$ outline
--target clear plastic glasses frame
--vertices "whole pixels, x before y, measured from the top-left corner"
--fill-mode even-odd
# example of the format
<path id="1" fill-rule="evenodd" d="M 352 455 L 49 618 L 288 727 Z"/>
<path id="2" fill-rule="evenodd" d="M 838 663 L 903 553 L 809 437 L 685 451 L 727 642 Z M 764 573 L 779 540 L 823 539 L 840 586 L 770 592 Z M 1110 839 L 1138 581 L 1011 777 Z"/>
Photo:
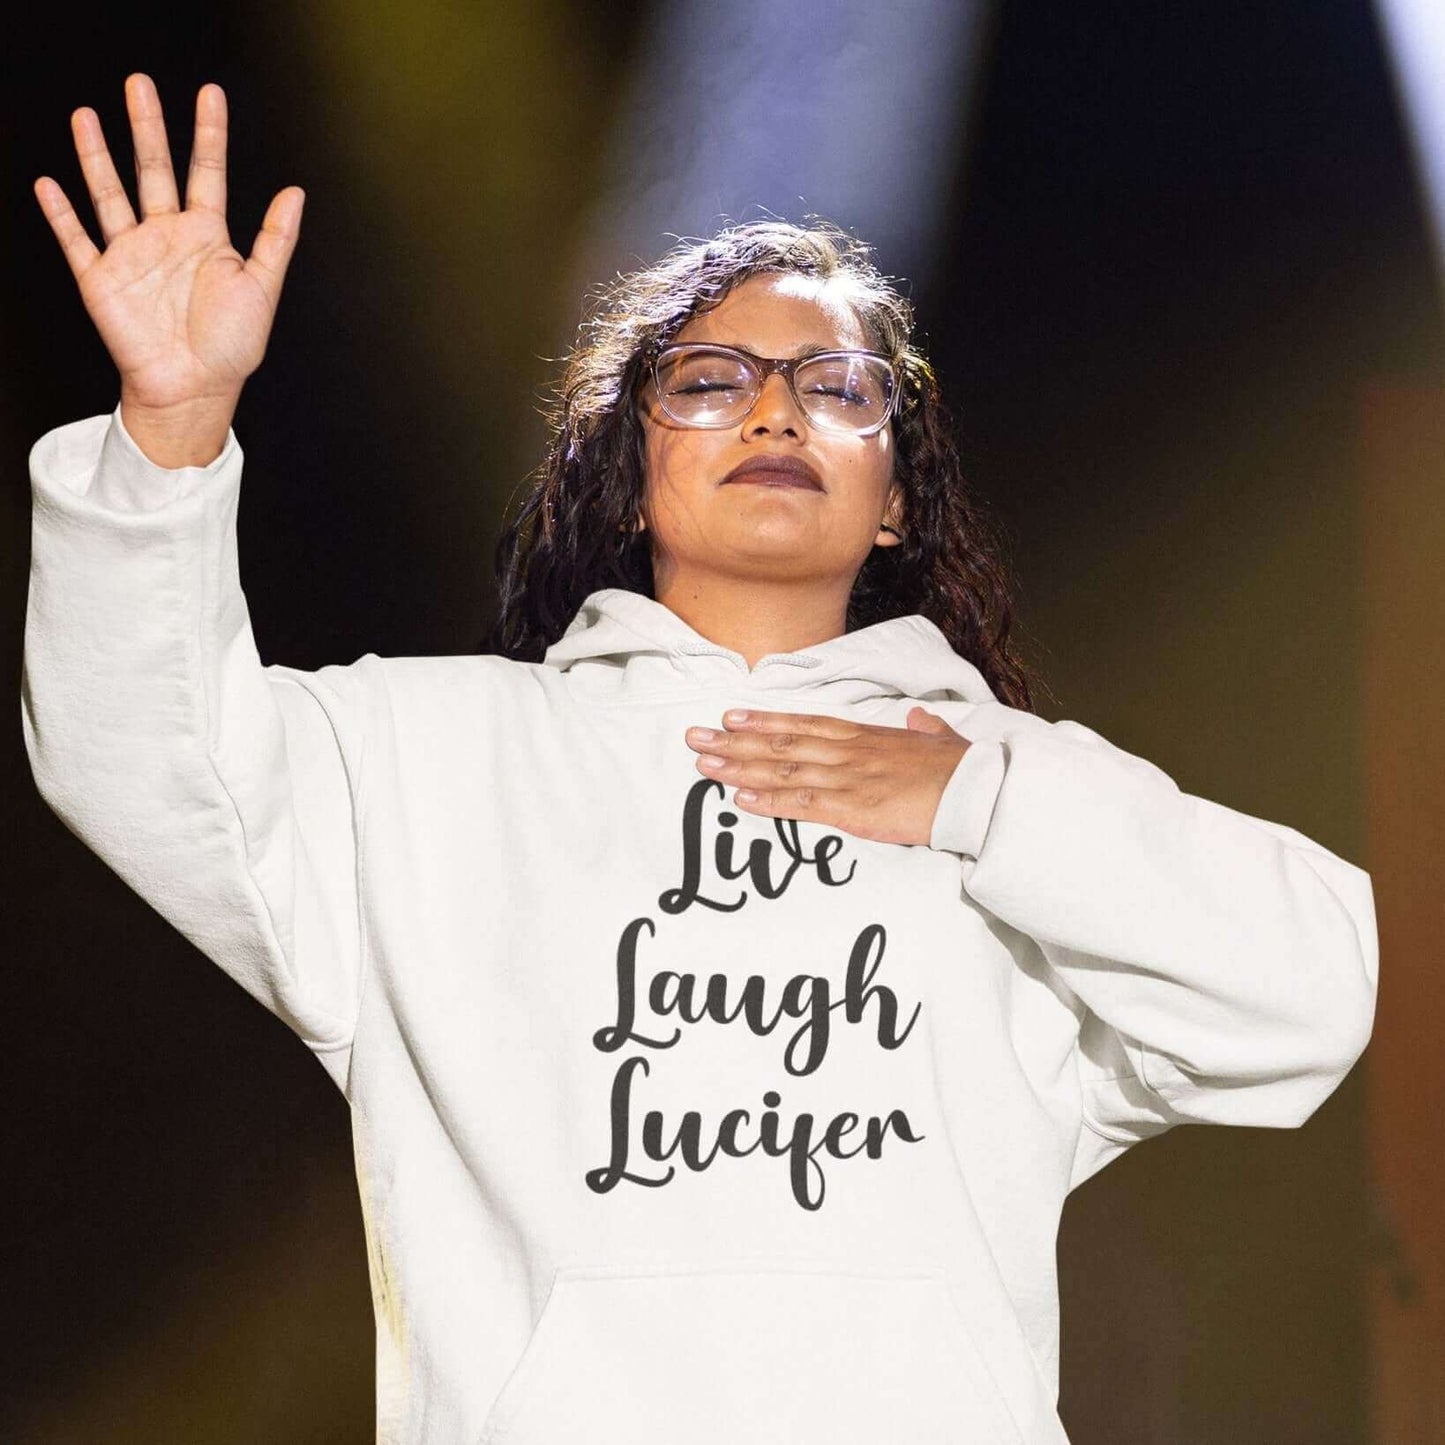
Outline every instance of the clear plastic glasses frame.
<path id="1" fill-rule="evenodd" d="M 887 425 L 895 410 L 900 389 L 897 368 L 887 355 L 875 351 L 852 348 L 813 353 L 797 358 L 765 358 L 740 348 L 721 343 L 675 343 L 662 347 L 655 355 L 650 369 L 659 404 L 667 415 L 683 426 L 706 429 L 719 429 L 736 425 L 746 417 L 757 403 L 767 378 L 776 372 L 785 378 L 795 404 L 810 423 L 829 430 L 862 436 L 874 434 Z M 839 358 L 854 359 L 865 358 L 882 363 L 887 370 L 888 390 L 881 417 L 865 426 L 840 425 L 824 419 L 810 407 L 798 390 L 796 375 L 800 369 Z M 677 413 L 669 406 L 661 375 L 664 365 L 686 353 L 722 353 L 740 360 L 749 381 L 745 402 L 721 420 L 703 421 Z"/>

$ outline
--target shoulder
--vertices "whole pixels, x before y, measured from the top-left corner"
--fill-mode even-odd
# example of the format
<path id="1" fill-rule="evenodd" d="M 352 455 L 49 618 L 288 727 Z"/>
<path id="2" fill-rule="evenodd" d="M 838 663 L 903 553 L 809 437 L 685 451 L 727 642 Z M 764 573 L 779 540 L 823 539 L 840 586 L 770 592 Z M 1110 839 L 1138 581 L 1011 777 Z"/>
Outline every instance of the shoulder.
<path id="1" fill-rule="evenodd" d="M 384 656 L 368 652 L 345 664 L 328 664 L 311 671 L 273 663 L 266 670 L 272 680 L 299 685 L 325 705 L 363 709 L 425 706 L 452 707 L 473 705 L 489 698 L 541 692 L 546 688 L 546 674 L 555 674 L 555 669 L 489 654 L 459 654 Z"/>

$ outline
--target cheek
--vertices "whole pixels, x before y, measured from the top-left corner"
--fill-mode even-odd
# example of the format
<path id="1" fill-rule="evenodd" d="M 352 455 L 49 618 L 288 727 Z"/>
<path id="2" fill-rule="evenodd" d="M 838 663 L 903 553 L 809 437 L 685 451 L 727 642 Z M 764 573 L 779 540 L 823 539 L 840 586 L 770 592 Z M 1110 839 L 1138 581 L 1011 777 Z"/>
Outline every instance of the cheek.
<path id="1" fill-rule="evenodd" d="M 646 473 L 645 485 L 648 496 L 654 499 L 686 496 L 707 484 L 715 469 L 715 458 L 719 448 L 717 437 L 705 431 L 655 428 L 649 431 L 645 451 Z"/>
<path id="2" fill-rule="evenodd" d="M 870 456 L 871 472 L 875 498 L 880 506 L 885 505 L 896 475 L 896 450 L 890 429 L 885 428 L 878 440 L 878 444 Z"/>
<path id="3" fill-rule="evenodd" d="M 658 498 L 670 491 L 678 464 L 675 438 L 667 432 L 654 430 L 648 438 L 645 455 L 646 465 L 644 481 L 645 494 L 654 505 Z"/>
<path id="4" fill-rule="evenodd" d="M 849 490 L 861 502 L 882 502 L 893 476 L 894 464 L 894 452 L 891 438 L 885 430 L 877 439 L 868 439 L 861 445 L 856 444 L 838 452 L 831 460 L 835 475 L 845 478 Z"/>
<path id="5" fill-rule="evenodd" d="M 893 478 L 895 467 L 895 445 L 891 427 L 885 427 L 876 439 L 873 460 L 877 475 L 885 488 Z"/>

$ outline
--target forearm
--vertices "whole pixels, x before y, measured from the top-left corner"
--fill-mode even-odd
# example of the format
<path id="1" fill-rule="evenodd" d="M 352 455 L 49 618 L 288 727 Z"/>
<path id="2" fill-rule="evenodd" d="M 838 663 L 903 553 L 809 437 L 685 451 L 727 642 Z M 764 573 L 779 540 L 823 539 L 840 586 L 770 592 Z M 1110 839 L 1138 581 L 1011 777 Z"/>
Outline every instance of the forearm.
<path id="1" fill-rule="evenodd" d="M 1297 1123 L 1332 1090 L 1363 1048 L 1372 1023 L 1378 959 L 1369 876 L 1296 832 L 1182 792 L 1163 772 L 1074 723 L 1040 722 L 1007 735 L 978 739 L 975 744 L 1007 759 L 975 862 L 964 861 L 964 887 L 976 901 L 1038 942 L 1050 963 L 1089 1010 L 1123 1036 L 1132 1067 L 1152 1089 L 1189 1117 L 1225 1123 Z M 985 756 L 972 759 L 983 776 Z"/>
<path id="2" fill-rule="evenodd" d="M 25 647 L 24 734 L 36 785 L 57 816 L 133 888 L 252 994 L 314 1044 L 339 1046 L 350 1027 L 357 961 L 349 780 L 331 720 L 320 699 L 329 696 L 324 678 L 261 666 L 237 574 L 235 519 L 242 458 L 232 435 L 210 468 L 162 472 L 129 455 L 107 418 L 90 418 L 42 437 L 31 455 L 35 508 Z"/>

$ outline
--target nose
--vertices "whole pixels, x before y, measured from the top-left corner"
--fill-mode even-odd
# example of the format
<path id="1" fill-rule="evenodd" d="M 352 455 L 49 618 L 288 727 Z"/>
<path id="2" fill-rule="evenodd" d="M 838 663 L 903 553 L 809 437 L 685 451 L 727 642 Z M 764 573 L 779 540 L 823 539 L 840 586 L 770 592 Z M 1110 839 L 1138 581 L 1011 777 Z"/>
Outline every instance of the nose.
<path id="1" fill-rule="evenodd" d="M 806 429 L 806 419 L 799 408 L 786 378 L 779 372 L 766 377 L 759 395 L 743 422 L 745 436 L 760 434 L 788 434 L 799 437 Z"/>

